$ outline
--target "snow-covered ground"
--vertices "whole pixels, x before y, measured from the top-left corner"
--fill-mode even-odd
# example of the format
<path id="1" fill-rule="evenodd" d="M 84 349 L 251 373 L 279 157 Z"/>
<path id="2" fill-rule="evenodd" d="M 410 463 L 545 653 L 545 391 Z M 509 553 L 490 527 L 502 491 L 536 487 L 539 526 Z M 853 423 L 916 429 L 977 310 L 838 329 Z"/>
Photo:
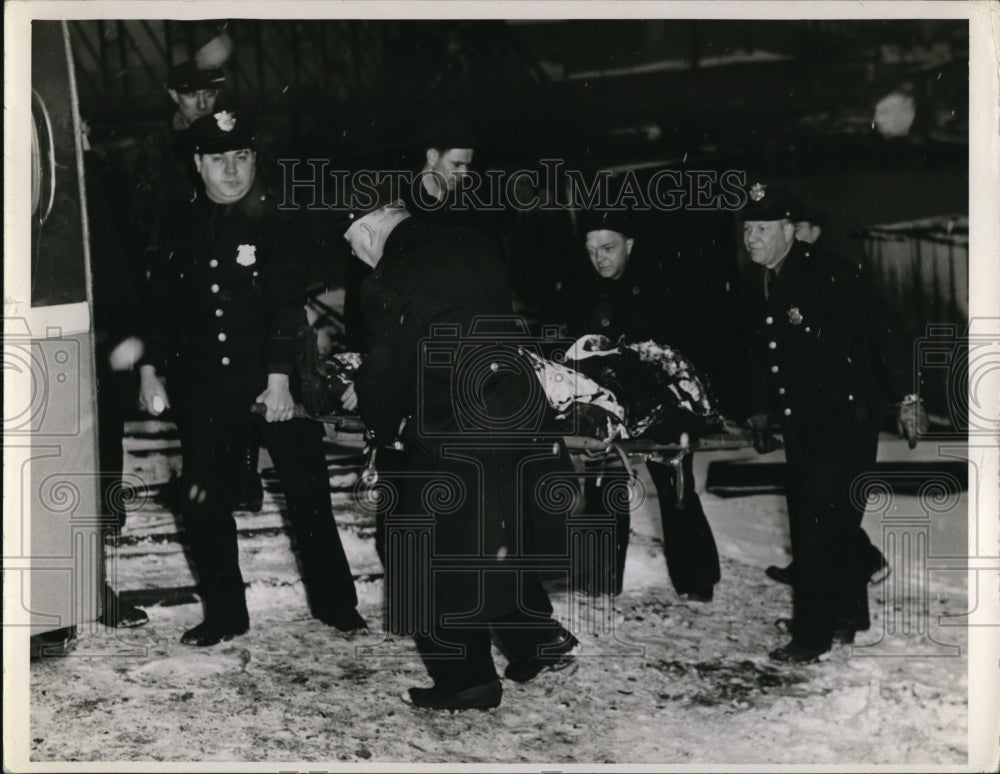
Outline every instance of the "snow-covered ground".
<path id="1" fill-rule="evenodd" d="M 965 764 L 968 749 L 966 575 L 945 559 L 967 555 L 967 492 L 939 499 L 927 514 L 925 499 L 907 495 L 873 502 L 863 525 L 894 562 L 889 581 L 871 588 L 873 626 L 851 646 L 836 646 L 828 661 L 804 667 L 774 666 L 766 653 L 784 640 L 773 621 L 790 613 L 790 590 L 767 580 L 762 569 L 788 560 L 785 506 L 780 493 L 726 499 L 702 492 L 703 501 L 722 556 L 723 578 L 711 604 L 685 603 L 671 589 L 662 552 L 654 490 L 642 470 L 647 498 L 634 512 L 624 593 L 613 601 L 553 590 L 557 615 L 576 632 L 583 646 L 575 667 L 520 685 L 505 680 L 503 705 L 495 711 L 453 714 L 413 710 L 398 698 L 408 686 L 429 684 L 411 643 L 380 631 L 381 569 L 371 541 L 372 520 L 353 504 L 357 441 L 329 445 L 332 495 L 341 532 L 358 581 L 361 611 L 373 626 L 369 633 L 343 635 L 310 618 L 266 457 L 263 462 L 268 490 L 261 514 L 238 514 L 242 568 L 249 586 L 250 632 L 211 649 L 192 649 L 179 644 L 179 634 L 202 619 L 174 518 L 163 506 L 160 486 L 178 466 L 176 444 L 158 423 L 134 423 L 126 440 L 129 470 L 155 486 L 130 515 L 119 546 L 108 551 L 113 582 L 126 597 L 146 603 L 151 622 L 141 629 L 113 631 L 96 625 L 85 627 L 67 657 L 42 658 L 30 666 L 30 757 L 37 762 L 100 761 L 307 762 L 312 770 L 327 764 L 455 763 L 800 764 Z M 694 470 L 701 491 L 709 465 L 727 460 L 781 461 L 781 451 L 763 458 L 746 450 L 696 453 Z M 937 459 L 941 451 L 930 443 L 911 454 L 901 442 L 886 438 L 880 446 L 880 460 Z"/>

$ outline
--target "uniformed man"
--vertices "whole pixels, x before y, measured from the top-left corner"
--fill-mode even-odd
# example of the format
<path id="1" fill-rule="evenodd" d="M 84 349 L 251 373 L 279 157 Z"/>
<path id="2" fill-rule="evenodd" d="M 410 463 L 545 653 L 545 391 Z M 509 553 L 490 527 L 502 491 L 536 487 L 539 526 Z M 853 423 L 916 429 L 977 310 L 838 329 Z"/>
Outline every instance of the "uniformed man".
<path id="1" fill-rule="evenodd" d="M 406 700 L 419 707 L 454 710 L 497 707 L 503 695 L 491 654 L 491 633 L 510 659 L 504 676 L 524 683 L 544 670 L 566 665 L 576 639 L 551 618 L 552 605 L 536 576 L 519 564 L 532 544 L 530 520 L 522 518 L 535 507 L 536 485 L 545 473 L 561 470 L 571 479 L 575 478 L 561 443 L 541 437 L 545 400 L 533 372 L 498 366 L 514 353 L 503 344 L 518 329 L 510 313 L 510 301 L 503 265 L 488 241 L 473 231 L 443 228 L 414 217 L 384 187 L 372 207 L 349 212 L 345 237 L 355 255 L 374 269 L 360 289 L 367 333 L 367 353 L 353 389 L 344 394 L 345 409 L 358 408 L 376 448 L 392 446 L 398 439 L 406 448 L 406 471 L 397 478 L 399 503 L 387 518 L 386 595 L 395 632 L 412 634 L 435 686 L 409 689 Z M 425 545 L 419 537 L 405 532 L 406 517 L 430 521 L 429 555 L 398 555 L 406 545 Z M 424 348 L 442 327 L 449 329 L 433 354 Z M 476 344 L 479 321 L 490 325 L 488 343 Z"/>
<path id="2" fill-rule="evenodd" d="M 793 200 L 786 191 L 758 182 L 751 186 L 742 213 L 743 239 L 751 260 L 740 279 L 753 367 L 750 380 L 754 413 L 750 420 L 756 448 L 763 453 L 774 448 L 771 432 L 775 417 L 781 421 L 788 469 L 787 496 L 794 569 L 791 641 L 770 653 L 776 661 L 803 663 L 819 660 L 835 642 L 852 642 L 856 632 L 870 628 L 866 585 L 871 574 L 854 538 L 864 512 L 851 500 L 852 481 L 875 464 L 880 420 L 893 403 L 901 432 L 914 447 L 918 435 L 926 430 L 926 416 L 913 392 L 912 347 L 865 287 L 855 267 L 795 239 Z"/>
<path id="3" fill-rule="evenodd" d="M 180 211 L 191 198 L 197 185 L 197 177 L 190 162 L 191 150 L 186 143 L 187 131 L 193 122 L 214 112 L 226 79 L 225 72 L 220 68 L 198 67 L 197 58 L 182 62 L 172 67 L 164 87 L 176 108 L 169 121 L 161 124 L 144 140 L 134 170 L 134 207 L 138 229 L 143 237 L 147 265 L 157 253 L 162 235 L 173 228 L 167 221 L 171 214 Z M 258 471 L 259 455 L 259 439 L 252 435 L 245 443 L 237 506 L 243 510 L 259 511 L 263 502 L 263 489 Z"/>
<path id="4" fill-rule="evenodd" d="M 352 576 L 332 514 L 320 425 L 292 418 L 296 383 L 293 371 L 295 335 L 306 325 L 301 257 L 296 225 L 255 175 L 255 136 L 245 121 L 234 112 L 221 111 L 194 121 L 190 129 L 194 166 L 201 182 L 194 198 L 181 209 L 148 282 L 145 315 L 146 360 L 141 367 L 141 404 L 153 415 L 172 405 L 177 412 L 182 448 L 181 510 L 206 619 L 183 635 L 182 643 L 205 647 L 244 633 L 249 625 L 243 581 L 238 562 L 236 525 L 232 515 L 242 447 L 253 403 L 264 405 L 263 437 L 273 459 L 286 500 L 311 610 L 316 618 L 345 632 L 366 626 L 356 610 L 357 599 Z"/>
<path id="5" fill-rule="evenodd" d="M 799 200 L 797 209 L 794 234 L 796 239 L 807 244 L 816 244 L 822 235 L 828 219 L 828 213 L 814 202 L 808 202 L 804 200 Z"/>
<path id="6" fill-rule="evenodd" d="M 682 318 L 663 270 L 656 257 L 645 252 L 629 217 L 623 212 L 597 210 L 584 215 L 582 229 L 591 271 L 585 271 L 569 289 L 570 308 L 574 313 L 565 327 L 571 336 L 599 333 L 615 342 L 622 336 L 628 341 L 652 340 L 675 347 L 685 354 L 696 358 L 702 349 L 697 321 Z M 685 484 L 682 507 L 677 507 L 672 467 L 653 461 L 648 462 L 648 469 L 657 491 L 663 531 L 664 551 L 671 580 L 677 593 L 692 601 L 707 602 L 713 599 L 714 586 L 720 579 L 719 559 L 714 539 L 694 483 L 692 455 L 687 454 L 682 463 Z M 630 514 L 627 508 L 616 512 L 617 540 L 616 592 L 621 592 L 629 537 Z M 585 480 L 587 510 L 601 508 L 602 498 L 597 479 L 588 476 Z M 600 478 L 601 483 L 612 481 L 613 473 Z"/>
<path id="7" fill-rule="evenodd" d="M 794 227 L 794 235 L 796 240 L 816 247 L 828 223 L 828 212 L 814 200 L 798 197 L 792 203 L 793 214 L 795 218 Z M 881 583 L 890 573 L 889 564 L 882 552 L 873 544 L 865 531 L 859 524 L 855 532 L 858 549 L 867 555 L 870 574 L 869 582 L 873 584 Z M 784 567 L 773 565 L 768 566 L 765 571 L 767 576 L 780 583 L 791 585 L 794 574 L 794 564 L 791 563 Z"/>
<path id="8" fill-rule="evenodd" d="M 164 87 L 176 107 L 169 121 L 158 126 L 143 142 L 134 171 L 135 186 L 134 198 L 139 224 L 148 240 L 148 249 L 154 253 L 160 232 L 165 226 L 161 219 L 179 204 L 189 200 L 194 191 L 196 180 L 190 162 L 189 149 L 185 148 L 182 141 L 185 132 L 196 120 L 214 112 L 219 93 L 225 81 L 225 72 L 220 69 L 199 69 L 193 60 L 188 60 L 172 67 Z"/>

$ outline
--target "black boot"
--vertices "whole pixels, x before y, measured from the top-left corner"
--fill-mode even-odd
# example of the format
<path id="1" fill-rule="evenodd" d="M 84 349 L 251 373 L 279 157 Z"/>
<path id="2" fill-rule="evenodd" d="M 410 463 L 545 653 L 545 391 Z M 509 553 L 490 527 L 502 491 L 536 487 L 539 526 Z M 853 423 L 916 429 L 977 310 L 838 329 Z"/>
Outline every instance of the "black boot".
<path id="1" fill-rule="evenodd" d="M 830 650 L 830 646 L 821 647 L 802 644 L 794 640 L 770 652 L 769 657 L 773 660 L 781 663 L 796 664 L 808 664 L 823 661 Z"/>
<path id="2" fill-rule="evenodd" d="M 342 632 L 349 632 L 367 630 L 368 625 L 364 618 L 355 609 L 344 611 L 336 611 L 324 612 L 315 616 L 319 620 L 325 624 L 333 627 Z"/>
<path id="3" fill-rule="evenodd" d="M 486 684 L 453 691 L 445 691 L 436 686 L 432 688 L 410 688 L 403 700 L 416 707 L 430 709 L 455 711 L 469 709 L 488 710 L 500 705 L 502 697 L 502 687 L 499 679 Z"/>
<path id="4" fill-rule="evenodd" d="M 223 641 L 227 641 L 247 632 L 249 628 L 248 622 L 237 621 L 233 622 L 215 622 L 207 620 L 185 632 L 180 641 L 182 644 L 199 647 L 211 646 Z"/>
<path id="5" fill-rule="evenodd" d="M 533 654 L 510 662 L 505 671 L 505 678 L 521 683 L 527 682 L 533 679 L 543 671 L 559 671 L 572 665 L 575 661 L 574 652 L 579 644 L 577 638 L 571 633 L 560 626 L 558 630 L 547 643 L 541 644 Z"/>
<path id="6" fill-rule="evenodd" d="M 765 573 L 768 577 L 777 582 L 787 585 L 792 585 L 793 581 L 794 563 L 790 563 L 785 567 L 780 567 L 776 565 L 771 565 L 766 568 Z"/>
<path id="7" fill-rule="evenodd" d="M 69 626 L 35 635 L 30 638 L 30 659 L 34 660 L 43 657 L 64 656 L 76 645 L 77 631 L 77 626 Z"/>
<path id="8" fill-rule="evenodd" d="M 114 628 L 133 628 L 145 625 L 149 620 L 147 613 L 143 610 L 131 604 L 122 602 L 120 598 L 110 586 L 105 582 L 104 591 L 104 601 L 102 614 L 98 620 L 103 625 Z"/>

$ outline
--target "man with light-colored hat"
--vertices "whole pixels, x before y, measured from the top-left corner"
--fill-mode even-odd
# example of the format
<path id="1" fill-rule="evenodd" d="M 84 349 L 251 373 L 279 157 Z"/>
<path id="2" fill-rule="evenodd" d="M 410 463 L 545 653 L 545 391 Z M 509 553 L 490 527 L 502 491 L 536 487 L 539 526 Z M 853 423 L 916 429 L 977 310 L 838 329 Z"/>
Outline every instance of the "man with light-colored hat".
<path id="1" fill-rule="evenodd" d="M 562 442 L 546 433 L 546 401 L 532 368 L 518 368 L 517 344 L 527 345 L 528 333 L 512 314 L 504 267 L 490 242 L 475 231 L 442 227 L 412 215 L 389 186 L 349 195 L 344 235 L 355 257 L 374 269 L 361 285 L 361 304 L 366 323 L 366 354 L 353 387 L 342 399 L 347 410 L 359 409 L 376 457 L 398 445 L 405 448 L 403 469 L 389 472 L 387 497 L 396 505 L 384 511 L 387 623 L 393 634 L 412 635 L 435 686 L 409 689 L 403 699 L 415 706 L 440 710 L 487 709 L 499 705 L 503 693 L 491 653 L 491 634 L 509 659 L 505 677 L 526 683 L 544 670 L 566 666 L 577 640 L 552 618 L 552 606 L 533 570 L 532 513 L 538 508 L 543 476 L 559 472 L 576 481 Z"/>
<path id="2" fill-rule="evenodd" d="M 751 354 L 751 424 L 755 448 L 762 454 L 776 449 L 771 429 L 780 421 L 788 470 L 786 483 L 793 559 L 793 613 L 786 625 L 792 641 L 770 652 L 773 660 L 803 664 L 822 659 L 835 642 L 852 643 L 857 632 L 870 628 L 867 587 L 871 571 L 855 537 L 864 512 L 851 497 L 851 482 L 874 466 L 882 418 L 894 409 L 900 432 L 914 447 L 920 432 L 926 432 L 926 416 L 915 393 L 912 347 L 884 306 L 874 302 L 856 267 L 795 238 L 796 200 L 788 191 L 762 181 L 750 185 L 741 215 L 744 243 L 750 259 L 741 277 L 744 314 Z"/>

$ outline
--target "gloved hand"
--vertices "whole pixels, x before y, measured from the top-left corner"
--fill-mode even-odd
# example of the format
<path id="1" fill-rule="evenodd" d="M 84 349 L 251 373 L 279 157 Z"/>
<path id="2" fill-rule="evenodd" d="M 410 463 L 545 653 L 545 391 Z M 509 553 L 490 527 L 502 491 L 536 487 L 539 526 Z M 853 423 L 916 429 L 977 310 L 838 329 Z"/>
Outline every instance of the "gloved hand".
<path id="1" fill-rule="evenodd" d="M 760 454 L 766 454 L 779 448 L 780 444 L 774 435 L 774 425 L 770 414 L 762 413 L 751 416 L 748 421 L 751 431 L 752 447 Z"/>
<path id="2" fill-rule="evenodd" d="M 896 404 L 896 424 L 899 437 L 907 439 L 910 450 L 916 447 L 919 436 L 927 433 L 929 429 L 929 419 L 923 405 L 922 400 L 914 396 L 908 396 L 901 402 Z"/>

